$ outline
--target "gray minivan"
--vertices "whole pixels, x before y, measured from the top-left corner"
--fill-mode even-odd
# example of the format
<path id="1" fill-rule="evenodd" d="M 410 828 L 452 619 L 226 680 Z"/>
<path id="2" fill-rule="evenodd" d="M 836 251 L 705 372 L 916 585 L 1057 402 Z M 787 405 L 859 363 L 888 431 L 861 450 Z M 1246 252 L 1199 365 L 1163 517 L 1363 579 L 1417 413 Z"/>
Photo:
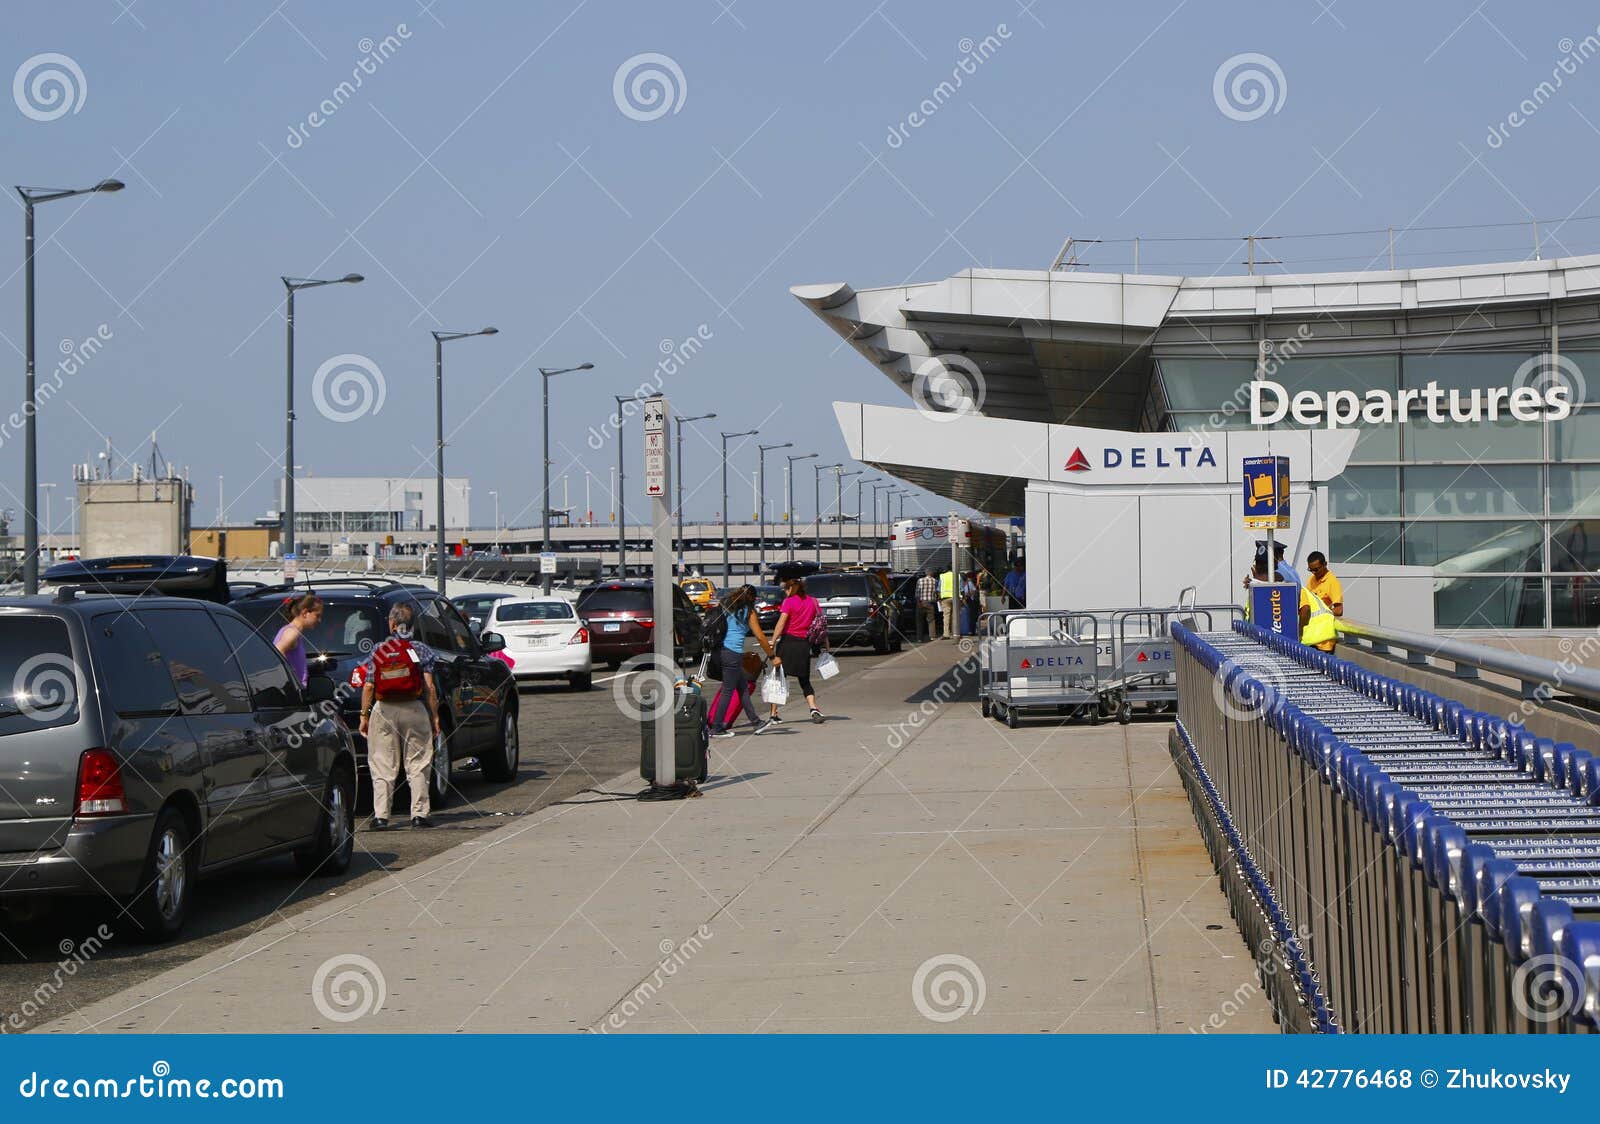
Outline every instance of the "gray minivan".
<path id="1" fill-rule="evenodd" d="M 197 877 L 237 863 L 291 851 L 305 873 L 336 874 L 348 868 L 353 848 L 354 755 L 349 731 L 337 716 L 331 680 L 315 676 L 304 689 L 281 656 L 238 614 L 223 606 L 183 598 L 83 595 L 69 589 L 54 597 L 0 598 L 0 908 L 29 907 L 39 895 L 105 896 L 125 906 L 141 940 L 170 940 L 185 924 Z"/>

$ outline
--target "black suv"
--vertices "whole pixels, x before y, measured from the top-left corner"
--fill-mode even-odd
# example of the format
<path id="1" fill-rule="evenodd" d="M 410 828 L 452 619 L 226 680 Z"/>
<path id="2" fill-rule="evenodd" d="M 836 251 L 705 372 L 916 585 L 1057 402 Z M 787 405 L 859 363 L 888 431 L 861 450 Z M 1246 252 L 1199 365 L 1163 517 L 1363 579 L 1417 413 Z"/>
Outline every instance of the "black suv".
<path id="1" fill-rule="evenodd" d="M 351 675 L 370 658 L 373 647 L 388 637 L 388 615 L 395 603 L 408 603 L 414 611 L 414 637 L 437 655 L 434 673 L 440 701 L 442 731 L 430 785 L 431 804 L 436 810 L 448 803 L 452 762 L 477 757 L 485 778 L 499 783 L 515 780 L 519 764 L 518 695 L 510 668 L 491 654 L 504 649 L 503 639 L 493 632 L 475 635 L 454 605 L 428 588 L 381 579 L 323 579 L 252 590 L 230 604 L 269 641 L 286 622 L 284 603 L 305 592 L 314 592 L 326 603 L 322 621 L 305 639 L 309 673 L 328 675 L 338 684 L 339 707 L 352 732 L 359 728 L 360 690 L 351 684 Z M 359 769 L 366 770 L 366 740 L 358 733 L 353 734 Z"/>
<path id="2" fill-rule="evenodd" d="M 827 621 L 830 647 L 872 646 L 879 653 L 899 650 L 903 642 L 896 628 L 897 605 L 876 575 L 864 572 L 824 572 L 805 578 L 807 592 L 819 602 Z"/>
<path id="3" fill-rule="evenodd" d="M 330 710 L 334 684 L 316 676 L 304 691 L 283 658 L 238 615 L 217 604 L 181 598 L 84 595 L 68 588 L 55 597 L 0 598 L 0 682 L 11 683 L 11 693 L 0 700 L 0 906 L 31 906 L 33 895 L 110 896 L 122 902 L 143 940 L 169 940 L 184 925 L 197 876 L 244 861 L 292 851 L 303 872 L 343 873 L 352 858 L 356 765 L 351 734 Z"/>
<path id="4" fill-rule="evenodd" d="M 589 627 L 591 657 L 596 662 L 605 662 L 614 668 L 626 660 L 653 652 L 655 630 L 653 585 L 649 582 L 623 582 L 611 581 L 590 585 L 580 592 L 576 604 L 576 611 Z M 685 665 L 699 660 L 703 649 L 703 619 L 699 610 L 675 583 L 671 588 L 673 604 L 674 651 L 679 664 Z"/>

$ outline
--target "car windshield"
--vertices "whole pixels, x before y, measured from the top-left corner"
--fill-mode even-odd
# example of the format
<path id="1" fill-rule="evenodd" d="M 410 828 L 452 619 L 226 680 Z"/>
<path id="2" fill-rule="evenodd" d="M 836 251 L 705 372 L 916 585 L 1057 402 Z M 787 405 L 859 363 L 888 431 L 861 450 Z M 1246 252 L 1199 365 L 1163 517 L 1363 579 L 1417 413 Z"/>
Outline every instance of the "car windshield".
<path id="1" fill-rule="evenodd" d="M 515 602 L 499 604 L 494 613 L 496 623 L 505 623 L 535 621 L 572 620 L 575 614 L 571 606 L 563 601 L 539 601 L 537 602 Z"/>
<path id="2" fill-rule="evenodd" d="M 338 657 L 369 653 L 373 645 L 388 635 L 385 619 L 376 608 L 360 603 L 343 603 L 326 600 L 322 620 L 305 637 L 307 655 L 326 654 Z M 270 642 L 287 620 L 282 611 L 282 601 L 267 598 L 234 603 L 230 606 L 246 617 L 259 634 Z"/>
<path id="3" fill-rule="evenodd" d="M 56 617 L 11 615 L 0 617 L 0 682 L 11 684 L 10 694 L 0 695 L 0 736 L 67 724 L 77 721 L 79 696 L 86 689 L 86 678 L 73 659 L 66 623 Z"/>
<path id="4" fill-rule="evenodd" d="M 758 603 L 764 605 L 779 605 L 784 599 L 784 593 L 781 587 L 773 586 L 762 586 L 757 588 L 756 595 Z"/>
<path id="5" fill-rule="evenodd" d="M 649 589 L 637 588 L 609 588 L 590 589 L 581 594 L 578 603 L 578 611 L 582 613 L 629 611 L 636 612 L 649 612 L 652 606 L 652 594 Z"/>
<path id="6" fill-rule="evenodd" d="M 836 598 L 867 598 L 871 596 L 868 578 L 864 575 L 819 574 L 806 579 L 807 592 L 816 599 L 821 600 Z"/>

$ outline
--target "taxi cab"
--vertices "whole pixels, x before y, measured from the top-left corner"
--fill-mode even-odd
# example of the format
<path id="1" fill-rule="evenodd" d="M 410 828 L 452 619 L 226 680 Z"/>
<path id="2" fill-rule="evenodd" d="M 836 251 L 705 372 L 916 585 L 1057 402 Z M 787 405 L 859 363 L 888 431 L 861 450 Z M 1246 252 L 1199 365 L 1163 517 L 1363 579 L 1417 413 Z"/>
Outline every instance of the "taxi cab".
<path id="1" fill-rule="evenodd" d="M 679 584 L 684 593 L 697 608 L 704 610 L 711 606 L 715 598 L 715 587 L 709 579 L 701 577 L 687 577 L 680 580 Z"/>

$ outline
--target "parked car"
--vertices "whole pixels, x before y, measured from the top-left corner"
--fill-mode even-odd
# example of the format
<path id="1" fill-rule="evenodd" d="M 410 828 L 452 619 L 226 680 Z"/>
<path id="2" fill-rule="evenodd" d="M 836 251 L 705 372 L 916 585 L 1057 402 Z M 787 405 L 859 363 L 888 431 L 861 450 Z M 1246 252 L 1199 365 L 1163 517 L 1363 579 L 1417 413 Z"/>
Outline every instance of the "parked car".
<path id="1" fill-rule="evenodd" d="M 99 896 L 108 892 L 123 902 L 141 940 L 167 940 L 184 928 L 197 878 L 244 861 L 291 852 L 305 874 L 343 873 L 351 860 L 356 772 L 354 738 L 326 708 L 335 693 L 332 681 L 318 674 L 304 690 L 282 657 L 235 612 L 216 604 L 184 598 L 80 595 L 66 589 L 55 597 L 0 598 L 0 679 L 16 685 L 0 712 L 0 907 L 28 906 L 36 895 Z"/>
<path id="2" fill-rule="evenodd" d="M 781 604 L 785 596 L 783 588 L 773 585 L 756 586 L 756 609 L 760 626 L 770 636 L 781 615 Z"/>
<path id="3" fill-rule="evenodd" d="M 320 624 L 306 638 L 309 670 L 331 676 L 339 685 L 339 707 L 352 732 L 359 727 L 360 690 L 352 684 L 352 674 L 369 659 L 373 647 L 388 636 L 388 612 L 396 602 L 410 603 L 415 614 L 415 637 L 436 653 L 435 678 L 440 697 L 441 725 L 429 794 L 435 810 L 448 803 L 453 762 L 477 757 L 484 777 L 497 783 L 515 780 L 519 764 L 518 696 L 510 668 L 492 654 L 504 649 L 504 639 L 488 630 L 475 635 L 456 607 L 430 589 L 383 579 L 323 579 L 261 589 L 231 605 L 265 637 L 272 637 L 285 620 L 281 606 L 292 597 L 311 590 L 323 599 L 326 607 Z M 366 740 L 358 732 L 354 736 L 357 767 L 366 772 Z"/>
<path id="4" fill-rule="evenodd" d="M 574 691 L 588 691 L 592 685 L 590 631 L 569 600 L 553 597 L 510 597 L 498 600 L 489 609 L 484 627 L 505 639 L 504 655 L 510 658 L 512 673 L 517 681 L 557 678 L 566 678 Z"/>
<path id="5" fill-rule="evenodd" d="M 622 661 L 654 651 L 654 587 L 648 582 L 614 582 L 593 584 L 579 593 L 575 609 L 590 629 L 590 646 L 592 658 L 616 668 Z M 682 665 L 699 660 L 703 647 L 703 618 L 682 589 L 674 584 L 672 588 L 675 659 Z"/>
<path id="6" fill-rule="evenodd" d="M 830 645 L 835 648 L 870 646 L 880 653 L 900 650 L 902 642 L 896 627 L 896 605 L 876 575 L 858 571 L 850 573 L 818 573 L 806 579 L 807 590 L 821 605 L 828 625 Z"/>
<path id="7" fill-rule="evenodd" d="M 702 610 L 709 608 L 717 591 L 715 586 L 709 579 L 702 577 L 687 577 L 680 580 L 678 584 L 694 605 Z"/>
<path id="8" fill-rule="evenodd" d="M 476 631 L 483 629 L 488 611 L 496 602 L 516 597 L 514 593 L 469 593 L 452 597 L 451 601 L 467 620 L 470 627 Z"/>
<path id="9" fill-rule="evenodd" d="M 902 640 L 914 640 L 917 634 L 918 608 L 917 585 L 922 574 L 917 572 L 890 573 L 889 578 L 893 597 L 896 603 L 895 630 Z"/>

